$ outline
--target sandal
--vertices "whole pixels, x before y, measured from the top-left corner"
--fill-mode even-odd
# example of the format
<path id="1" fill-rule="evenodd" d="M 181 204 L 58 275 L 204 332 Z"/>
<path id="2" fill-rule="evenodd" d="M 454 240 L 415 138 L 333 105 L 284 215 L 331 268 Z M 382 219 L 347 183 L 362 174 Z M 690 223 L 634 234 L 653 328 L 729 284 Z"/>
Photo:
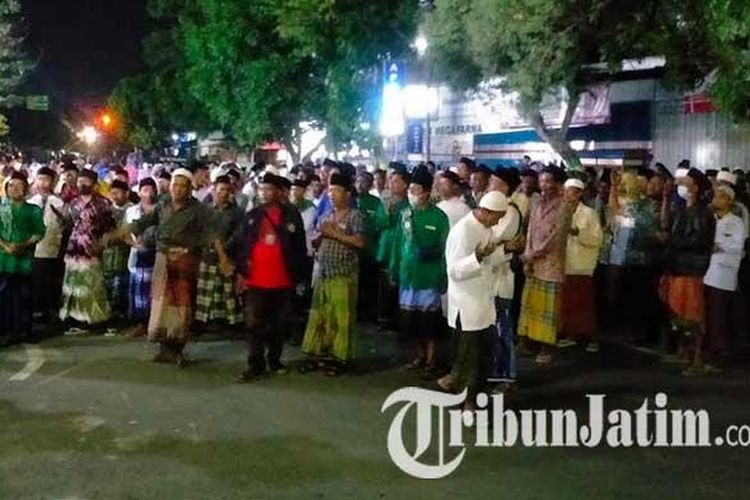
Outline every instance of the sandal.
<path id="1" fill-rule="evenodd" d="M 551 354 L 540 354 L 536 356 L 534 360 L 537 365 L 547 365 L 551 363 L 553 359 Z"/>
<path id="2" fill-rule="evenodd" d="M 263 373 L 256 373 L 245 371 L 234 380 L 238 383 L 248 383 L 256 381 L 263 377 Z"/>
<path id="3" fill-rule="evenodd" d="M 305 374 L 313 372 L 318 370 L 318 364 L 314 362 L 309 361 L 301 364 L 298 368 L 298 372 L 301 374 Z"/>
<path id="4" fill-rule="evenodd" d="M 449 374 L 441 378 L 436 381 L 437 386 L 443 391 L 449 393 L 454 393 L 455 389 L 453 377 Z"/>

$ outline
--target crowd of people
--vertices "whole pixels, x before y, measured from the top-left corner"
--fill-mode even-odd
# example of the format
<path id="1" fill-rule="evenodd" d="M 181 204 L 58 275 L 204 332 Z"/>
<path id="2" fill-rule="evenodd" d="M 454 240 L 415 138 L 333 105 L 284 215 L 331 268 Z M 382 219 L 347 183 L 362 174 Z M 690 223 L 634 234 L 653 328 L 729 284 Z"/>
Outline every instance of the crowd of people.
<path id="1" fill-rule="evenodd" d="M 242 332 L 248 339 L 248 366 L 240 378 L 245 381 L 286 370 L 281 358 L 285 341 L 301 344 L 300 372 L 321 370 L 332 377 L 346 372 L 357 357 L 357 319 L 376 323 L 379 330 L 398 330 L 414 347 L 406 368 L 432 376 L 444 391 L 502 389 L 516 381 L 516 356 L 531 356 L 538 365 L 550 364 L 558 350 L 575 346 L 597 353 L 603 332 L 657 348 L 666 362 L 683 365 L 686 376 L 719 371 L 730 360 L 746 307 L 745 245 L 750 227 L 744 171 L 699 170 L 684 161 L 672 172 L 663 165 L 571 170 L 526 159 L 517 167 L 490 168 L 465 158 L 443 170 L 429 162 L 410 169 L 398 161 L 375 171 L 330 159 L 282 169 L 260 163 L 246 170 L 233 163 L 192 162 L 189 167 L 168 164 L 119 166 L 102 162 L 94 166 L 72 161 L 39 164 L 7 163 L 0 175 L 0 334 L 4 345 L 37 339 L 40 331 L 79 334 L 92 331 L 146 338 L 160 345 L 154 361 L 185 365 L 184 349 L 191 333 L 217 328 Z"/>

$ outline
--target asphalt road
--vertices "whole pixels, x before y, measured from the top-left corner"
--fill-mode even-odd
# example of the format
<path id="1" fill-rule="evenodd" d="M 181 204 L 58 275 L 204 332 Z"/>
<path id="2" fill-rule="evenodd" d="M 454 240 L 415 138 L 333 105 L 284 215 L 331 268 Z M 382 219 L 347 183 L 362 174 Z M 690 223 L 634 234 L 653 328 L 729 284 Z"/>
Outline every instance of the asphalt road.
<path id="1" fill-rule="evenodd" d="M 153 347 L 142 341 L 111 337 L 57 337 L 35 346 L 18 346 L 0 351 L 0 499 L 160 499 L 490 499 L 693 499 L 750 498 L 750 449 L 721 447 L 699 448 L 529 448 L 468 448 L 460 468 L 445 479 L 419 481 L 394 466 L 387 449 L 387 434 L 395 411 L 380 412 L 383 402 L 392 391 L 407 386 L 430 387 L 430 382 L 400 367 L 407 354 L 394 337 L 370 332 L 360 339 L 361 364 L 358 372 L 338 378 L 293 372 L 242 386 L 232 381 L 243 369 L 245 346 L 237 341 L 201 341 L 188 347 L 193 363 L 183 370 L 149 362 Z M 573 349 L 562 354 L 551 368 L 521 365 L 519 388 L 505 405 L 515 408 L 574 408 L 584 417 L 585 394 L 606 394 L 608 406 L 634 409 L 661 390 L 666 392 L 673 407 L 705 409 L 710 412 L 712 433 L 732 424 L 750 424 L 750 375 L 741 365 L 719 376 L 685 379 L 677 368 L 660 365 L 654 357 L 610 344 L 594 355 Z M 406 429 L 407 441 L 414 439 L 413 426 Z"/>

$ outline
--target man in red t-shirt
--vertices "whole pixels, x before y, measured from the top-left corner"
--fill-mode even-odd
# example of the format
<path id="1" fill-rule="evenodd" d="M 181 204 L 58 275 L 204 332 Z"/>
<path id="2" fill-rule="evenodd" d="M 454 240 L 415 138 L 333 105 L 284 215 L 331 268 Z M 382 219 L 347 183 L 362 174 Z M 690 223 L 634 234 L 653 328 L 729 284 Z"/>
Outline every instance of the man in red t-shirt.
<path id="1" fill-rule="evenodd" d="M 237 255 L 237 291 L 244 294 L 244 313 L 249 347 L 248 368 L 240 377 L 240 381 L 250 381 L 263 375 L 268 370 L 282 374 L 285 370 L 280 360 L 286 332 L 291 302 L 296 286 L 304 281 L 309 265 L 304 226 L 299 212 L 293 205 L 284 202 L 282 192 L 284 181 L 281 177 L 267 173 L 259 183 L 258 192 L 260 205 L 246 215 L 241 243 L 242 248 Z"/>

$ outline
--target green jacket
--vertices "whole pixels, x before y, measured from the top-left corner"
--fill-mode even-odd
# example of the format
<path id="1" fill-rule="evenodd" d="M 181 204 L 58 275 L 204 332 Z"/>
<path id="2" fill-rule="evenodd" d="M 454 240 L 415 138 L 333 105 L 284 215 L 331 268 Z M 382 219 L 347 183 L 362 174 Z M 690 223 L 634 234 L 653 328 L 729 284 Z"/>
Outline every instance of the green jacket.
<path id="1" fill-rule="evenodd" d="M 396 228 L 394 236 L 394 243 L 388 269 L 392 279 L 398 282 L 400 288 L 445 290 L 447 281 L 445 255 L 445 246 L 450 228 L 449 221 L 445 213 L 433 204 L 429 204 L 425 208 L 415 210 L 410 207 L 400 211 L 400 222 Z"/>
<path id="2" fill-rule="evenodd" d="M 380 234 L 376 256 L 377 261 L 386 266 L 390 261 L 394 241 L 395 231 L 399 221 L 400 213 L 403 209 L 408 208 L 409 204 L 407 199 L 404 199 L 392 206 L 390 212 L 386 207 L 384 203 L 381 203 L 376 216 L 376 221 L 377 227 L 381 234 Z"/>
<path id="3" fill-rule="evenodd" d="M 383 204 L 379 198 L 370 194 L 360 194 L 357 198 L 357 207 L 363 218 L 363 223 L 365 242 L 365 250 L 367 254 L 373 256 L 376 254 L 380 230 L 378 226 L 378 215 L 379 211 L 383 211 Z"/>

